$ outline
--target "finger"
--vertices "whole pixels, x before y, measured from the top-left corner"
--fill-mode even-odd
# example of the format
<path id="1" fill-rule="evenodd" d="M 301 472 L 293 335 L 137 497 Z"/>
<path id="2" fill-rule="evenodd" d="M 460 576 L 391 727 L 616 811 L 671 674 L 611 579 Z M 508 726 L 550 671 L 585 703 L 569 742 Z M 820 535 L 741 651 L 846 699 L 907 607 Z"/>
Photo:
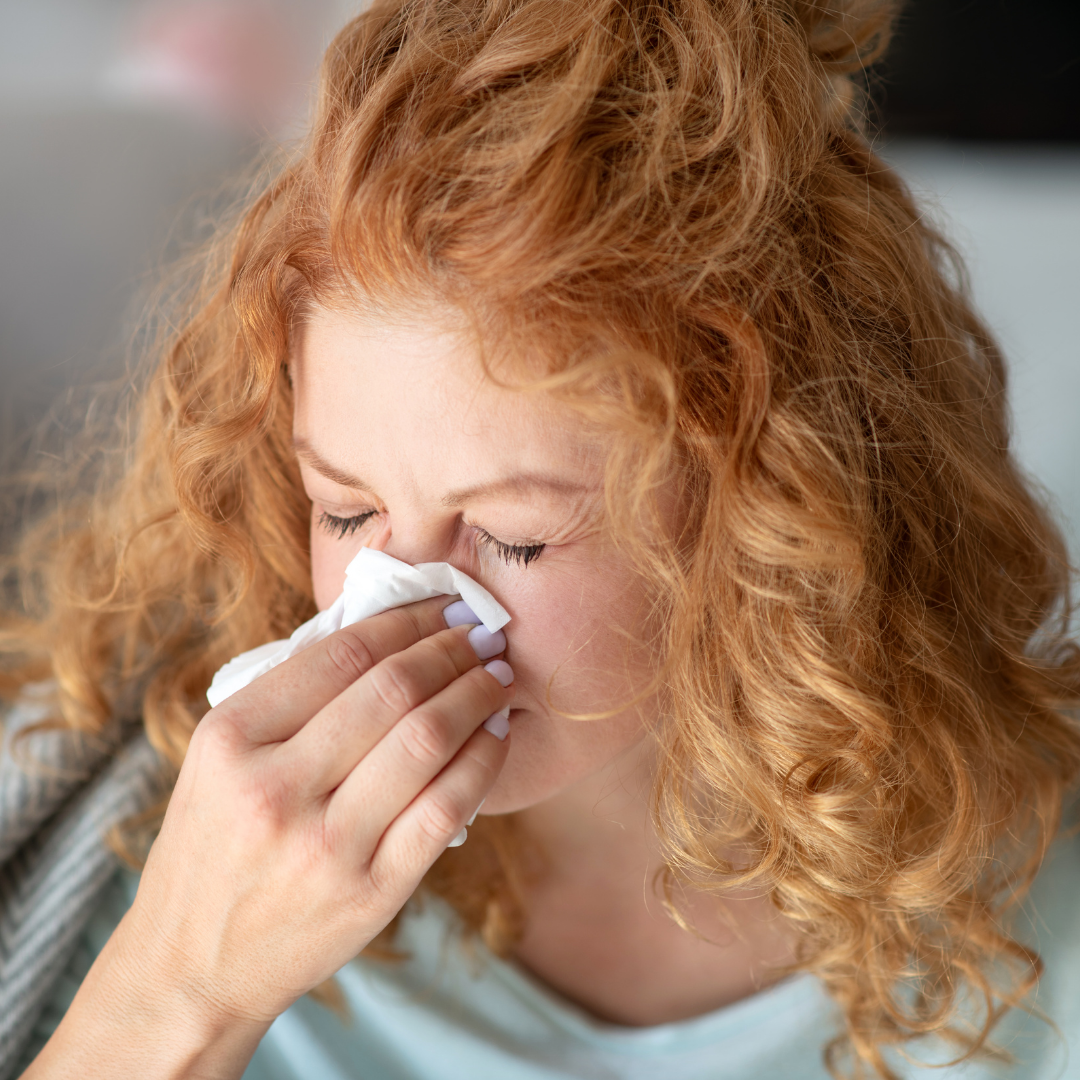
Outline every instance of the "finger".
<path id="1" fill-rule="evenodd" d="M 351 773 L 357 764 L 403 717 L 482 662 L 464 626 L 434 634 L 381 661 L 325 707 L 291 738 L 275 749 L 275 767 L 286 771 L 297 791 L 308 797 L 322 796 L 334 789 Z"/>
<path id="2" fill-rule="evenodd" d="M 276 667 L 221 703 L 212 713 L 230 721 L 251 744 L 273 743 L 290 738 L 313 716 L 380 661 L 447 627 L 442 611 L 454 601 L 449 597 L 435 597 L 384 612 L 338 631 Z"/>
<path id="3" fill-rule="evenodd" d="M 509 751 L 509 737 L 503 742 L 482 727 L 471 736 L 452 761 L 397 817 L 384 832 L 368 864 L 371 880 L 383 883 L 388 892 L 412 891 L 416 882 L 458 834 L 493 788 Z"/>
<path id="4" fill-rule="evenodd" d="M 361 845 L 366 837 L 373 849 L 383 831 L 449 763 L 479 727 L 496 714 L 508 708 L 512 695 L 511 672 L 505 662 L 496 661 L 495 673 L 476 667 L 404 716 L 363 759 L 334 792 L 327 810 L 328 822 L 354 822 L 353 831 Z"/>

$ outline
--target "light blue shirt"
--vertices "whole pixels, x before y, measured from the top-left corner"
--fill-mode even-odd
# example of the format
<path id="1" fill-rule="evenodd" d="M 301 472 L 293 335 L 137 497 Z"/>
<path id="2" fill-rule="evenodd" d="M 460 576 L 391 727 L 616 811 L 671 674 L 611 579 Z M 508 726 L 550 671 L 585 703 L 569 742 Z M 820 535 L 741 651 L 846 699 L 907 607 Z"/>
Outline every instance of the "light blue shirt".
<path id="1" fill-rule="evenodd" d="M 244 1080 L 550 1080 L 569 1077 L 591 1080 L 828 1080 L 821 1050 L 838 1028 L 838 1012 L 814 976 L 797 976 L 734 1004 L 693 1019 L 645 1028 L 630 1028 L 599 1022 L 550 990 L 517 965 L 494 957 L 478 943 L 463 944 L 454 929 L 455 916 L 442 902 L 429 901 L 405 915 L 397 944 L 410 958 L 397 964 L 358 958 L 337 974 L 352 1018 L 349 1024 L 309 998 L 302 998 L 273 1023 L 244 1074 Z M 1040 950 L 1046 965 L 1035 1003 L 1057 1026 L 1015 1009 L 997 1029 L 997 1042 L 1014 1056 L 1013 1063 L 984 1060 L 928 1071 L 893 1057 L 892 1062 L 900 1076 L 939 1080 L 1080 1080 L 1080 843 L 1075 837 L 1056 843 L 1029 899 L 1017 933 Z M 35 1051 L 55 1027 L 92 962 L 134 897 L 138 876 L 121 871 L 94 916 L 38 1028 Z M 915 1049 L 923 1061 L 949 1061 L 949 1051 L 930 1045 Z"/>

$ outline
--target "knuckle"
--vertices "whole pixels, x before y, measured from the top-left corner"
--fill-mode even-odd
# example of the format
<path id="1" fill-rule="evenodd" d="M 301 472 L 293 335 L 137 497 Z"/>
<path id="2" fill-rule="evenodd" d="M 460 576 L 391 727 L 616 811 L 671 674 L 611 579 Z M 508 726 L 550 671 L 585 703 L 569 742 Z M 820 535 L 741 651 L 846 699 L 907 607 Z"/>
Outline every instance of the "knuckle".
<path id="1" fill-rule="evenodd" d="M 479 664 L 480 662 L 471 646 L 467 643 L 467 639 L 459 635 L 434 636 L 431 641 L 441 659 L 454 674 L 460 675 Z"/>
<path id="2" fill-rule="evenodd" d="M 418 815 L 418 824 L 421 830 L 434 841 L 441 843 L 453 837 L 459 831 L 466 814 L 465 808 L 458 806 L 452 798 L 445 794 L 433 795 L 421 805 Z"/>
<path id="3" fill-rule="evenodd" d="M 351 628 L 346 628 L 326 638 L 326 654 L 327 662 L 333 670 L 341 674 L 350 684 L 374 668 L 374 660 L 370 648 L 361 633 Z"/>
<path id="4" fill-rule="evenodd" d="M 396 618 L 407 625 L 412 635 L 416 641 L 420 641 L 428 634 L 418 613 L 414 610 L 412 605 L 407 605 L 393 610 Z"/>
<path id="5" fill-rule="evenodd" d="M 244 743 L 245 718 L 232 701 L 228 700 L 206 714 L 194 728 L 189 742 L 188 753 L 216 757 L 231 753 Z"/>
<path id="6" fill-rule="evenodd" d="M 410 710 L 415 705 L 418 694 L 404 665 L 395 658 L 391 657 L 371 669 L 368 674 L 369 687 L 380 704 L 393 713 L 400 715 Z"/>
<path id="7" fill-rule="evenodd" d="M 485 750 L 468 754 L 471 765 L 483 776 L 483 783 L 490 787 L 496 782 L 505 762 L 503 755 L 505 748 L 505 743 L 497 742 L 495 747 L 491 747 L 491 740 L 485 740 Z"/>
<path id="8" fill-rule="evenodd" d="M 452 732 L 449 722 L 440 714 L 432 710 L 422 710 L 412 714 L 410 722 L 404 725 L 401 732 L 401 744 L 406 753 L 421 766 L 430 767 L 440 763 L 448 757 L 452 750 Z"/>

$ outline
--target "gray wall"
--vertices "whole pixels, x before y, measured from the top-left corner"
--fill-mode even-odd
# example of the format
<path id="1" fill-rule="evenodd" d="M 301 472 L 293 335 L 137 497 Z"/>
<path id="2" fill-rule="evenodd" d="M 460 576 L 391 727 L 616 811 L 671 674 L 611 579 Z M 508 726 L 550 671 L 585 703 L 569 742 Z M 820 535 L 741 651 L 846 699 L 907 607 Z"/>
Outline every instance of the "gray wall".
<path id="1" fill-rule="evenodd" d="M 242 159 L 242 146 L 227 133 L 208 131 L 177 116 L 75 109 L 37 112 L 0 111 L 0 309 L 0 445 L 8 446 L 40 418 L 51 400 L 67 386 L 118 370 L 130 319 L 150 281 L 152 267 L 166 252 L 166 241 L 179 207 L 200 197 L 207 200 Z"/>
<path id="2" fill-rule="evenodd" d="M 1080 339 L 1076 326 L 1080 305 L 1080 148 L 924 143 L 892 143 L 885 155 L 901 170 L 921 196 L 928 213 L 937 219 L 967 258 L 976 302 L 1003 344 L 1011 365 L 1011 390 L 1017 453 L 1030 472 L 1047 488 L 1074 540 L 1074 560 L 1080 552 Z"/>

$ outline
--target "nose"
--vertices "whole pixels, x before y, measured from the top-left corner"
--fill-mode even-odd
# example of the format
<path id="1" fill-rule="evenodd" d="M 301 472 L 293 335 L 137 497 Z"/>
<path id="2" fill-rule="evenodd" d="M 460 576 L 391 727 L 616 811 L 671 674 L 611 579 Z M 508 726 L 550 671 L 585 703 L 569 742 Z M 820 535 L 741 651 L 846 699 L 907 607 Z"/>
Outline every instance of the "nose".
<path id="1" fill-rule="evenodd" d="M 396 519 L 391 516 L 383 533 L 369 545 L 413 566 L 418 563 L 452 561 L 454 532 L 446 523 L 430 516 L 404 517 L 399 513 Z"/>

